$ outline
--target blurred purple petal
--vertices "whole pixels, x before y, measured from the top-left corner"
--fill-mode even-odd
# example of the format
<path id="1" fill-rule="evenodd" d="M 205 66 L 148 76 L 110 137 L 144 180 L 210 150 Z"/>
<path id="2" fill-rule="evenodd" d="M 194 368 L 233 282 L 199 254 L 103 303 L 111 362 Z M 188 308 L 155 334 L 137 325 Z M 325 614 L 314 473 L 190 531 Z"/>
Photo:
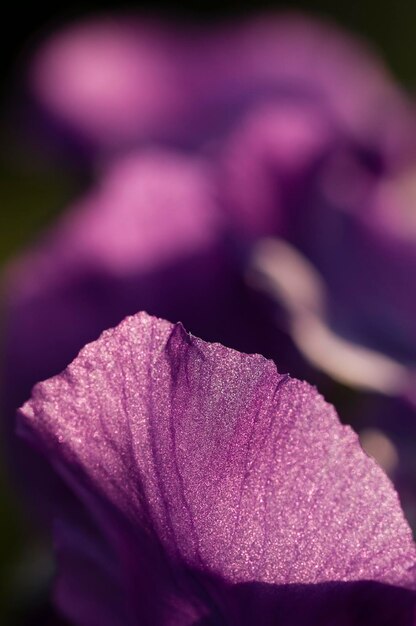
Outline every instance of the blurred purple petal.
<path id="1" fill-rule="evenodd" d="M 377 420 L 373 408 L 367 417 L 368 403 L 364 395 L 359 399 L 362 409 L 339 405 L 340 415 L 358 430 L 369 427 L 378 429 L 394 442 L 399 456 L 399 468 L 392 475 L 410 519 L 415 519 L 414 479 L 415 469 L 407 442 L 415 440 L 415 395 L 416 337 L 415 333 L 416 303 L 415 290 L 409 287 L 416 277 L 416 241 L 412 208 L 415 180 L 414 159 L 393 157 L 383 146 L 361 144 L 310 108 L 273 106 L 255 113 L 241 125 L 224 152 L 222 190 L 229 218 L 251 249 L 252 284 L 266 292 L 274 303 L 277 323 L 289 333 L 299 350 L 308 361 L 331 378 L 359 390 L 367 389 L 405 400 L 379 399 Z M 289 142 L 290 150 L 283 148 L 290 133 L 297 139 Z M 291 373 L 302 376 L 294 359 Z M 412 121 L 410 117 L 408 134 L 411 138 Z M 399 429 L 407 432 L 405 436 L 396 434 Z"/>
<path id="2" fill-rule="evenodd" d="M 36 101 L 56 120 L 67 126 L 94 148 L 106 149 L 129 145 L 135 139 L 150 139 L 155 135 L 160 136 L 172 129 L 172 125 L 182 118 L 188 108 L 190 95 L 185 85 L 186 66 L 181 33 L 157 21 L 143 18 L 110 16 L 75 23 L 55 33 L 39 50 L 34 60 L 30 74 L 30 81 Z"/>
<path id="3" fill-rule="evenodd" d="M 204 313 L 203 302 L 209 298 L 209 286 L 220 289 L 222 264 L 219 240 L 222 230 L 207 169 L 200 163 L 164 153 L 155 153 L 144 157 L 130 156 L 122 160 L 109 169 L 95 189 L 64 215 L 40 243 L 9 267 L 6 288 L 8 311 L 8 344 L 17 375 L 26 387 L 25 394 L 29 393 L 27 386 L 64 368 L 86 342 L 96 338 L 103 329 L 119 322 L 126 314 L 135 312 L 141 306 L 181 320 L 197 307 Z M 196 303 L 189 302 L 189 293 L 193 294 Z"/>
<path id="4" fill-rule="evenodd" d="M 300 104 L 317 108 L 330 123 L 336 122 L 347 133 L 368 143 L 381 143 L 393 151 L 407 139 L 405 119 L 407 105 L 383 66 L 366 47 L 330 25 L 298 15 L 271 15 L 208 27 L 196 24 L 166 24 L 156 19 L 117 15 L 81 21 L 58 31 L 40 47 L 31 68 L 29 82 L 33 96 L 47 118 L 66 129 L 67 134 L 85 143 L 95 153 L 124 149 L 148 141 L 167 141 L 194 147 L 217 141 L 247 112 L 264 104 L 277 101 L 288 106 Z"/>
<path id="5" fill-rule="evenodd" d="M 324 583 L 369 581 L 414 589 L 416 553 L 409 529 L 400 510 L 397 496 L 382 471 L 362 451 L 352 430 L 340 424 L 335 413 L 309 385 L 278 374 L 273 363 L 260 356 L 245 355 L 216 344 L 208 344 L 187 334 L 182 328 L 141 313 L 103 334 L 97 342 L 87 345 L 64 373 L 36 386 L 32 397 L 20 412 L 20 433 L 43 452 L 87 513 L 112 552 L 114 571 L 120 573 L 124 604 L 133 623 L 156 624 L 210 624 L 235 614 L 247 601 L 257 608 L 266 625 L 278 622 L 277 617 L 294 626 L 299 612 L 293 593 L 310 604 L 312 623 L 331 624 L 332 610 L 322 622 L 328 591 Z M 410 624 L 415 595 L 403 591 L 403 601 L 395 616 L 398 624 Z M 379 611 L 382 594 L 363 593 L 361 601 L 370 602 L 369 623 Z M 331 594 L 332 607 L 343 608 L 360 595 L 360 590 L 345 596 L 345 587 L 340 596 Z M 61 572 L 76 576 L 78 565 L 65 559 L 65 550 L 60 556 Z M 235 605 L 236 585 L 244 583 L 252 585 Z M 96 623 L 88 612 L 75 618 L 77 624 Z M 68 596 L 64 593 L 59 596 L 60 607 L 68 613 Z M 281 585 L 286 586 L 280 606 L 273 600 Z M 361 624 L 351 605 L 351 619 L 340 624 Z M 88 595 L 88 584 L 76 591 Z M 86 597 L 80 598 L 79 607 L 86 606 Z M 73 523 L 63 509 L 64 521 Z M 265 584 L 273 586 L 268 594 Z"/>
<path id="6" fill-rule="evenodd" d="M 342 130 L 367 143 L 382 142 L 391 148 L 399 139 L 403 140 L 407 127 L 398 113 L 405 117 L 405 113 L 409 107 L 383 64 L 363 42 L 348 35 L 334 25 L 295 14 L 280 15 L 266 14 L 261 17 L 244 21 L 239 25 L 234 24 L 222 35 L 223 48 L 214 40 L 215 50 L 222 63 L 218 62 L 217 68 L 224 68 L 217 73 L 223 80 L 223 89 L 228 91 L 231 100 L 234 94 L 244 94 L 257 104 L 264 99 L 289 104 L 303 103 L 321 110 L 330 123 L 338 123 Z M 222 90 L 217 86 L 215 93 L 221 94 Z M 385 121 L 389 119 L 389 128 L 385 127 Z"/>
<path id="7" fill-rule="evenodd" d="M 416 273 L 415 241 L 411 213 L 411 163 L 398 167 L 379 146 L 377 150 L 357 143 L 308 107 L 288 109 L 275 106 L 259 112 L 245 123 L 230 142 L 224 154 L 222 181 L 224 202 L 232 222 L 248 240 L 255 241 L 259 236 L 280 237 L 292 245 L 295 252 L 313 267 L 322 282 L 324 291 L 323 304 L 328 323 L 342 338 L 381 353 L 407 367 L 414 362 L 415 349 L 414 324 L 416 299 L 408 286 L 409 277 Z M 292 136 L 289 149 L 285 148 L 286 136 Z M 267 273 L 271 276 L 273 269 L 269 262 Z M 284 270 L 276 265 L 276 276 Z"/>

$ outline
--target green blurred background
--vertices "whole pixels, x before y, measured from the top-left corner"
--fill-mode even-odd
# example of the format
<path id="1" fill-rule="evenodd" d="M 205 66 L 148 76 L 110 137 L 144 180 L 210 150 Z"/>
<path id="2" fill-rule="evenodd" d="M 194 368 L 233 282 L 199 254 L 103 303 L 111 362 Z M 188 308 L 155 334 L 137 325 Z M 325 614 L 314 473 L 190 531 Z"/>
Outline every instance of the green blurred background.
<path id="1" fill-rule="evenodd" d="M 23 75 L 26 62 L 39 39 L 57 26 L 71 19 L 97 11 L 118 10 L 135 8 L 146 11 L 161 11 L 166 14 L 206 20 L 210 20 L 267 9 L 307 11 L 313 15 L 331 19 L 349 31 L 367 40 L 385 61 L 393 73 L 406 89 L 412 92 L 416 81 L 416 2 L 412 0 L 362 0 L 356 3 L 349 0 L 307 0 L 290 3 L 268 1 L 186 0 L 175 3 L 155 2 L 120 4 L 98 2 L 61 4 L 54 7 L 37 3 L 25 6 L 15 3 L 3 13 L 3 52 L 1 56 L 0 179 L 0 266 L 37 234 L 70 199 L 78 194 L 83 183 L 74 173 L 68 173 L 61 165 L 43 159 L 26 144 L 14 112 L 16 92 Z M 30 625 L 57 624 L 56 618 L 46 611 L 39 613 L 34 610 L 39 603 L 39 590 L 43 588 L 50 569 L 42 549 L 27 541 L 27 534 L 2 462 L 0 474 L 0 624 Z"/>

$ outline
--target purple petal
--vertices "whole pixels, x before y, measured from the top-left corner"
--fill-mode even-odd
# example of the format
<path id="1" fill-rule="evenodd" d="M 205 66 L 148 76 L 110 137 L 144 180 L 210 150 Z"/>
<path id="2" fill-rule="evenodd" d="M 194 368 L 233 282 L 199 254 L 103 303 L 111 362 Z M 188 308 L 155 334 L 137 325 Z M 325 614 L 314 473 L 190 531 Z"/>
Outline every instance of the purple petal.
<path id="1" fill-rule="evenodd" d="M 190 97 L 182 76 L 186 65 L 180 32 L 157 21 L 133 16 L 114 16 L 85 20 L 71 25 L 53 34 L 37 52 L 30 70 L 30 85 L 37 103 L 56 121 L 62 124 L 92 147 L 104 150 L 122 145 L 130 145 L 133 139 L 147 140 L 155 135 L 160 137 L 171 131 L 172 123 L 181 119 L 187 110 Z"/>
<path id="2" fill-rule="evenodd" d="M 30 71 L 30 88 L 43 113 L 64 129 L 71 139 L 77 138 L 94 152 L 105 153 L 150 141 L 167 141 L 194 147 L 217 140 L 235 126 L 246 112 L 270 102 L 306 104 L 316 106 L 329 121 L 337 121 L 344 131 L 365 142 L 377 142 L 394 149 L 408 138 L 404 123 L 407 106 L 384 67 L 365 46 L 330 25 L 299 16 L 269 14 L 264 16 L 211 27 L 186 24 L 169 25 L 143 17 L 115 16 L 76 23 L 53 35 L 38 51 Z"/>
<path id="3" fill-rule="evenodd" d="M 36 245 L 9 266 L 6 278 L 6 347 L 9 382 L 8 393 L 19 386 L 13 411 L 26 399 L 34 383 L 59 372 L 73 359 L 84 344 L 97 338 L 103 330 L 118 323 L 127 315 L 142 309 L 174 321 L 181 321 L 195 333 L 209 340 L 218 340 L 248 351 L 265 348 L 261 330 L 254 323 L 261 311 L 252 316 L 252 304 L 238 272 L 234 267 L 225 237 L 225 226 L 216 198 L 217 190 L 211 169 L 204 161 L 164 151 L 150 153 L 136 153 L 118 160 L 106 171 L 95 188 L 65 214 Z"/>
<path id="4" fill-rule="evenodd" d="M 348 339 L 384 354 L 408 368 L 415 365 L 416 336 L 413 323 L 416 313 L 416 298 L 408 285 L 416 275 L 416 239 L 411 219 L 412 194 L 403 178 L 414 176 L 409 167 L 400 169 L 398 176 L 388 172 L 382 177 L 374 177 L 366 166 L 359 162 L 356 154 L 347 151 L 344 155 L 332 154 L 325 160 L 315 178 L 315 189 L 304 195 L 305 203 L 297 207 L 299 220 L 291 225 L 288 237 L 314 265 L 324 280 L 328 291 L 328 308 L 333 327 L 338 333 Z"/>
<path id="5" fill-rule="evenodd" d="M 126 612 L 122 588 L 120 582 L 122 578 L 120 568 L 108 543 L 100 534 L 96 526 L 92 523 L 75 502 L 68 511 L 66 518 L 56 520 L 54 528 L 54 545 L 58 562 L 60 566 L 55 585 L 56 604 L 63 610 L 67 618 L 74 624 L 87 623 L 91 626 L 112 626 L 116 624 L 131 624 L 130 618 Z"/>
<path id="6" fill-rule="evenodd" d="M 346 194 L 335 197 L 329 193 L 322 182 L 324 196 L 320 213 L 315 213 L 315 219 L 325 219 L 325 215 L 332 215 L 326 227 L 321 230 L 320 250 L 316 240 L 311 247 L 311 252 L 315 257 L 330 287 L 336 306 L 336 311 L 346 334 L 360 338 L 362 342 L 391 356 L 408 366 L 416 367 L 416 336 L 414 322 L 416 311 L 416 298 L 413 290 L 408 287 L 416 277 L 416 233 L 413 215 L 413 198 L 415 182 L 415 162 L 393 174 L 385 177 L 372 186 L 361 202 L 353 203 Z M 339 289 L 339 282 L 343 282 L 343 289 Z M 346 315 L 341 313 L 342 309 L 346 310 Z M 348 255 L 349 263 L 344 262 Z M 339 253 L 333 255 L 335 248 Z"/>
<path id="7" fill-rule="evenodd" d="M 225 273 L 221 244 L 222 226 L 213 197 L 214 192 L 208 169 L 203 163 L 166 153 L 156 153 L 140 156 L 130 156 L 116 162 L 104 175 L 98 185 L 59 220 L 39 243 L 9 266 L 6 285 L 8 366 L 14 388 L 20 380 L 25 397 L 35 382 L 59 372 L 70 362 L 85 343 L 94 339 L 107 327 L 117 324 L 128 314 L 143 308 L 179 321 L 190 321 L 187 316 L 191 310 L 188 294 L 192 292 L 196 306 L 203 311 L 210 299 L 209 290 L 223 284 L 219 277 Z"/>
<path id="8" fill-rule="evenodd" d="M 7 272 L 6 298 L 4 414 L 8 420 L 10 457 L 13 466 L 28 466 L 32 457 L 26 449 L 17 451 L 14 439 L 14 419 L 17 408 L 27 399 L 34 384 L 59 372 L 70 362 L 85 343 L 96 339 L 103 330 L 118 323 L 126 316 L 142 309 L 174 321 L 181 321 L 195 333 L 209 340 L 219 341 L 247 351 L 260 351 L 270 355 L 276 340 L 270 333 L 267 318 L 256 298 L 251 296 L 233 262 L 224 234 L 225 229 L 216 198 L 216 189 L 211 169 L 204 161 L 169 152 L 156 151 L 130 155 L 118 160 L 105 171 L 99 183 L 58 221 L 39 243 L 12 264 Z M 32 461 L 32 471 L 40 473 L 41 463 Z M 34 507 L 40 509 L 41 499 L 36 495 Z M 48 479 L 43 471 L 40 484 Z"/>
<path id="9" fill-rule="evenodd" d="M 228 600 L 233 606 L 233 585 L 253 582 L 271 585 L 313 585 L 338 582 L 370 581 L 412 589 L 415 584 L 416 550 L 390 481 L 369 457 L 363 453 L 351 429 L 340 424 L 335 413 L 311 386 L 278 374 L 273 363 L 257 355 L 245 355 L 216 344 L 209 344 L 186 333 L 182 327 L 140 313 L 103 334 L 98 341 L 85 347 L 64 373 L 36 386 L 32 398 L 20 412 L 20 434 L 41 449 L 80 502 L 110 546 L 117 568 L 122 571 L 125 601 L 136 620 L 156 624 L 188 624 L 211 615 L 214 605 L 226 614 Z M 258 601 L 270 620 L 277 607 L 265 609 L 264 591 L 253 591 L 253 602 Z M 60 597 L 61 608 L 67 609 L 67 597 Z M 90 623 L 80 616 L 78 623 Z"/>
<path id="10" fill-rule="evenodd" d="M 230 100 L 244 96 L 256 104 L 266 101 L 285 103 L 305 103 L 318 107 L 330 121 L 338 122 L 342 129 L 365 142 L 382 142 L 391 146 L 405 137 L 406 129 L 403 118 L 409 107 L 383 64 L 364 43 L 349 36 L 334 25 L 294 14 L 280 15 L 267 14 L 228 26 L 213 42 L 211 66 L 217 77 L 217 87 L 214 91 L 213 99 L 226 92 Z M 389 119 L 389 128 L 384 126 Z"/>
<path id="11" fill-rule="evenodd" d="M 415 324 L 416 310 L 415 291 L 408 288 L 416 276 L 416 240 L 412 207 L 416 176 L 413 161 L 391 167 L 385 158 L 378 165 L 373 156 L 331 127 L 318 122 L 304 125 L 305 131 L 297 135 L 298 141 L 291 143 L 292 151 L 282 150 L 293 119 L 314 119 L 307 108 L 283 110 L 276 107 L 260 112 L 241 129 L 229 147 L 225 163 L 224 190 L 231 219 L 246 237 L 273 236 L 273 241 L 255 241 L 252 267 L 259 266 L 262 284 L 277 306 L 280 316 L 296 344 L 309 361 L 337 380 L 355 388 L 366 387 L 387 395 L 404 397 L 413 403 L 412 409 L 402 402 L 392 403 L 383 398 L 378 402 L 378 419 L 372 418 L 370 426 L 382 430 L 390 438 L 394 423 L 411 431 L 415 422 L 414 383 L 416 344 Z M 405 449 L 414 438 L 393 436 L 399 451 L 399 469 L 394 478 L 406 510 L 414 520 L 414 464 L 412 455 Z M 366 408 L 368 401 L 361 398 L 362 412 L 353 406 L 340 406 L 344 419 L 358 427 L 356 412 L 362 414 L 359 423 L 364 429 L 367 423 Z M 309 139 L 314 128 L 321 131 L 315 134 L 321 142 L 311 143 Z M 291 372 L 302 377 L 294 360 Z M 382 416 L 386 411 L 392 413 L 388 425 Z"/>
<path id="12" fill-rule="evenodd" d="M 262 236 L 283 237 L 319 272 L 327 291 L 327 313 L 334 330 L 344 338 L 378 351 L 405 364 L 413 364 L 415 351 L 414 317 L 416 300 L 412 291 L 407 288 L 409 277 L 416 273 L 415 232 L 410 209 L 414 183 L 414 161 L 396 162 L 394 167 L 382 145 L 358 144 L 337 125 L 327 119 L 315 107 L 297 104 L 289 106 L 276 105 L 259 111 L 244 123 L 229 143 L 224 154 L 222 174 L 224 204 L 236 229 L 252 240 Z M 408 118 L 410 134 L 412 118 Z"/>
<path id="13" fill-rule="evenodd" d="M 222 181 L 222 192 L 226 209 L 229 213 L 233 228 L 250 239 L 284 233 L 287 229 L 287 222 L 294 219 L 292 206 L 304 201 L 305 185 L 315 173 L 316 166 L 338 138 L 341 130 L 313 104 L 295 101 L 283 102 L 257 108 L 254 113 L 246 117 L 226 143 L 221 162 Z"/>

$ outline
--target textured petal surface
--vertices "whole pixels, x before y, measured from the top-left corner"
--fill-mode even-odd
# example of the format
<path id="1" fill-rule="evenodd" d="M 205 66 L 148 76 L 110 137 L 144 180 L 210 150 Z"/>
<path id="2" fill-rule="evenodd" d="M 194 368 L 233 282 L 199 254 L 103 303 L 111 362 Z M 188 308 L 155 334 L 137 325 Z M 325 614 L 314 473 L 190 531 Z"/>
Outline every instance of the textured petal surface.
<path id="1" fill-rule="evenodd" d="M 211 170 L 206 161 L 167 151 L 152 151 L 144 153 L 134 153 L 115 161 L 103 174 L 98 184 L 82 199 L 67 211 L 33 248 L 12 263 L 7 272 L 5 291 L 6 316 L 4 392 L 2 398 L 9 431 L 11 461 L 15 466 L 26 465 L 31 457 L 27 451 L 15 451 L 14 422 L 16 409 L 28 398 L 35 383 L 58 373 L 74 358 L 83 345 L 97 338 L 103 330 L 119 323 L 125 316 L 144 309 L 153 314 L 183 323 L 194 333 L 210 341 L 221 341 L 238 349 L 263 352 L 270 357 L 275 340 L 272 326 L 256 297 L 251 295 L 233 262 L 232 255 L 225 240 L 223 222 L 216 200 L 216 191 Z M 36 495 L 34 506 L 39 509 L 41 499 Z"/>
<path id="2" fill-rule="evenodd" d="M 275 592 L 281 585 L 308 585 L 365 580 L 411 588 L 415 585 L 415 549 L 395 493 L 382 471 L 363 453 L 352 430 L 340 424 L 334 411 L 311 386 L 278 374 L 273 363 L 260 356 L 245 355 L 216 344 L 208 344 L 187 334 L 182 327 L 140 313 L 123 321 L 117 328 L 104 332 L 98 341 L 85 347 L 63 374 L 36 386 L 31 399 L 20 412 L 20 432 L 47 455 L 53 466 L 86 508 L 113 551 L 113 555 L 124 574 L 127 600 L 143 623 L 189 624 L 223 610 L 227 614 L 227 602 L 234 594 L 223 590 L 231 585 L 253 582 L 272 585 Z M 253 592 L 270 619 L 276 609 L 264 603 L 269 594 Z M 146 595 L 153 582 L 158 588 L 158 610 Z M 411 601 L 404 603 L 409 618 Z M 294 612 L 293 598 L 287 602 Z"/>

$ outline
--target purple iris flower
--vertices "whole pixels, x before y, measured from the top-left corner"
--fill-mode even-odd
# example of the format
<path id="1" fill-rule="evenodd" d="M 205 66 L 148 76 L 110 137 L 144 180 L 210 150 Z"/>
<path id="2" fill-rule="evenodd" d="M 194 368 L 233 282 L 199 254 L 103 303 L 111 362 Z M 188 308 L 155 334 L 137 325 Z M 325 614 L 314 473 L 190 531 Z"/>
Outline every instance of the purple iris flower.
<path id="1" fill-rule="evenodd" d="M 216 192 L 227 220 L 222 222 L 240 253 L 235 261 L 239 271 L 273 283 L 281 291 L 279 271 L 289 277 L 301 271 L 315 302 L 301 302 L 302 309 L 311 309 L 323 329 L 311 322 L 311 316 L 293 319 L 293 302 L 279 294 L 280 305 L 289 318 L 282 323 L 306 358 L 335 378 L 388 393 L 410 394 L 406 368 L 414 359 L 414 299 L 406 286 L 406 277 L 414 266 L 414 241 L 407 231 L 408 219 L 395 216 L 395 205 L 409 202 L 404 198 L 392 200 L 392 187 L 411 177 L 415 153 L 415 115 L 409 103 L 393 82 L 382 64 L 363 46 L 332 27 L 291 15 L 281 17 L 267 16 L 209 28 L 166 25 L 156 20 L 107 17 L 75 24 L 54 35 L 38 52 L 30 71 L 32 91 L 48 116 L 60 121 L 73 136 L 87 142 L 95 155 L 111 154 L 152 142 L 194 146 L 212 159 L 217 170 Z M 189 320 L 144 303 L 144 308 L 171 319 L 180 319 L 204 338 L 223 340 L 237 348 L 246 348 L 222 336 L 208 333 Z M 296 270 L 284 250 L 256 244 L 261 237 L 278 237 L 291 245 L 298 256 Z M 346 354 L 354 343 L 382 354 L 381 361 L 364 354 L 350 360 Z M 303 271 L 309 262 L 318 280 L 314 280 Z M 275 357 L 272 350 L 258 350 Z"/>
<path id="2" fill-rule="evenodd" d="M 292 309 L 300 305 L 279 296 L 281 305 L 290 318 L 283 323 L 302 353 L 333 377 L 379 389 L 408 394 L 405 366 L 414 358 L 412 321 L 414 300 L 406 287 L 406 275 L 414 265 L 414 241 L 398 235 L 393 211 L 376 208 L 391 180 L 406 177 L 414 154 L 415 117 L 408 102 L 398 90 L 382 65 L 366 48 L 332 27 L 296 16 L 277 17 L 267 16 L 209 28 L 165 25 L 156 20 L 105 17 L 76 24 L 54 35 L 39 51 L 31 70 L 31 88 L 47 114 L 65 125 L 72 134 L 94 146 L 95 154 L 112 154 L 149 142 L 191 144 L 211 159 L 216 170 L 213 185 L 220 204 L 222 227 L 238 253 L 232 261 L 238 271 L 273 283 L 274 296 L 281 286 L 278 268 L 292 281 L 292 275 L 302 273 L 302 285 L 312 294 L 310 303 L 302 296 L 301 308 L 314 314 L 323 330 L 303 315 L 300 325 Z M 142 302 L 145 309 L 171 319 L 179 319 L 205 339 L 218 339 L 243 350 L 248 346 L 196 325 L 181 312 L 166 310 L 167 297 L 161 307 Z M 390 359 L 359 367 L 359 358 L 342 371 L 342 363 L 350 363 L 339 339 L 375 350 Z M 264 247 L 261 237 L 278 237 L 291 245 L 298 259 L 275 246 Z M 107 321 L 114 324 L 133 309 L 120 306 L 120 316 Z M 255 350 L 273 357 L 275 353 L 253 343 Z M 305 273 L 309 262 L 318 280 Z M 327 333 L 328 327 L 337 334 L 338 344 Z M 376 371 L 365 381 L 365 371 Z M 402 233 L 408 230 L 403 219 Z"/>
<path id="3" fill-rule="evenodd" d="M 99 156 L 113 157 L 93 189 L 52 229 L 38 248 L 28 252 L 9 269 L 6 293 L 6 413 L 10 416 L 27 397 L 33 384 L 62 370 L 83 345 L 140 308 L 173 321 L 182 321 L 190 331 L 205 339 L 274 358 L 281 369 L 311 380 L 318 380 L 309 363 L 342 382 L 390 395 L 411 396 L 414 354 L 414 295 L 407 287 L 407 276 L 413 272 L 415 246 L 409 216 L 395 208 L 407 206 L 401 190 L 411 187 L 413 112 L 378 60 L 368 50 L 331 27 L 295 16 L 262 18 L 212 28 L 168 26 L 156 21 L 107 17 L 74 25 L 52 37 L 39 52 L 31 69 L 31 87 L 45 114 Z M 194 147 L 186 157 L 177 146 Z M 177 145 L 168 153 L 165 143 Z M 128 157 L 119 155 L 134 146 Z M 159 149 L 144 147 L 158 142 Z"/>
<path id="4" fill-rule="evenodd" d="M 412 172 L 414 119 L 407 102 L 372 55 L 333 29 L 298 18 L 246 20 L 231 27 L 185 29 L 153 22 L 118 19 L 87 22 L 56 35 L 40 52 L 32 67 L 32 89 L 45 117 L 88 152 L 102 168 L 94 186 L 35 246 L 8 268 L 6 290 L 6 413 L 10 416 L 29 396 L 33 385 L 62 371 L 84 345 L 140 309 L 171 321 L 164 322 L 140 313 L 86 347 L 64 373 L 38 386 L 20 414 L 20 433 L 47 457 L 43 464 L 25 449 L 12 450 L 22 472 L 44 486 L 36 504 L 53 522 L 59 569 L 55 598 L 62 612 L 75 624 L 94 626 L 127 624 L 215 626 L 228 624 L 411 625 L 414 619 L 415 551 L 392 486 L 313 388 L 278 374 L 271 362 L 188 336 L 178 322 L 203 339 L 273 358 L 281 369 L 311 380 L 311 364 L 335 379 L 385 394 L 411 397 L 414 353 L 414 295 L 405 278 L 414 269 L 414 240 L 405 200 Z M 386 421 L 377 416 L 375 426 L 389 432 Z"/>
<path id="5" fill-rule="evenodd" d="M 35 386 L 32 397 L 19 412 L 19 432 L 46 457 L 68 489 L 68 502 L 55 499 L 56 515 L 54 532 L 58 563 L 55 597 L 60 610 L 76 625 L 111 626 L 118 624 L 232 625 L 260 623 L 266 625 L 412 625 L 415 611 L 416 550 L 391 483 L 373 461 L 363 453 L 352 430 L 339 422 L 335 412 L 310 385 L 278 373 L 274 364 L 258 355 L 246 355 L 217 344 L 209 344 L 186 333 L 184 328 L 139 312 L 85 347 L 65 372 Z"/>
<path id="6" fill-rule="evenodd" d="M 416 346 L 413 320 L 416 304 L 413 292 L 407 288 L 407 280 L 416 273 L 416 241 L 412 213 L 412 188 L 415 178 L 415 160 L 407 156 L 401 163 L 388 151 L 357 143 L 310 107 L 273 105 L 252 115 L 238 130 L 225 149 L 223 186 L 225 205 L 229 210 L 231 222 L 253 246 L 254 265 L 280 296 L 281 303 L 291 318 L 304 314 L 317 317 L 344 339 L 390 357 L 391 363 L 380 363 L 380 371 L 391 371 L 391 384 L 380 375 L 380 389 L 406 391 L 405 369 L 416 362 Z M 298 294 L 285 283 L 284 272 L 290 281 L 296 275 L 302 288 Z"/>

